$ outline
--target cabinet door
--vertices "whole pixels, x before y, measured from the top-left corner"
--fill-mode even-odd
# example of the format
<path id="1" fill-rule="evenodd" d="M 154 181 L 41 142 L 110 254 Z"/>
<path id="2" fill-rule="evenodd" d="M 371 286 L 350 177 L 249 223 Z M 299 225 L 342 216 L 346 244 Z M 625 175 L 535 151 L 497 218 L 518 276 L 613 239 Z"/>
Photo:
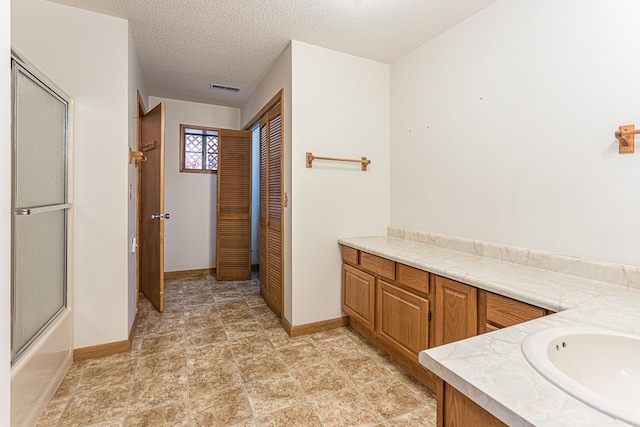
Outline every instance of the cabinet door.
<path id="1" fill-rule="evenodd" d="M 375 277 L 351 266 L 343 264 L 342 306 L 343 310 L 364 326 L 374 332 L 375 294 Z"/>
<path id="2" fill-rule="evenodd" d="M 507 425 L 502 422 L 484 409 L 451 386 L 445 382 L 444 387 L 444 414 L 439 413 L 438 416 L 442 415 L 443 421 L 437 424 L 447 427 L 468 426 L 497 427 L 506 427 Z"/>
<path id="3" fill-rule="evenodd" d="M 435 314 L 436 330 L 435 345 L 441 345 L 473 336 L 477 334 L 477 289 L 473 287 L 438 276 L 436 276 L 436 309 Z"/>
<path id="4" fill-rule="evenodd" d="M 377 296 L 377 331 L 382 340 L 396 349 L 412 360 L 417 361 L 419 351 L 426 349 L 428 345 L 428 324 L 429 302 L 425 299 L 408 292 L 384 281 L 379 280 Z"/>

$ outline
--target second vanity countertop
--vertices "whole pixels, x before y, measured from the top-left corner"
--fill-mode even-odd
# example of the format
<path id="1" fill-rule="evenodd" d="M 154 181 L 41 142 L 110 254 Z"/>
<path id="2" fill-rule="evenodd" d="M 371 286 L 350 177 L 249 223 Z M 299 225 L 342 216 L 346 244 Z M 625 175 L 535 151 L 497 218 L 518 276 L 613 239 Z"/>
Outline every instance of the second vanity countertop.
<path id="1" fill-rule="evenodd" d="M 511 327 L 422 351 L 418 360 L 426 367 L 498 418 L 511 426 L 616 426 L 627 425 L 583 404 L 549 382 L 532 368 L 521 353 L 520 344 L 527 334 L 547 327 L 585 325 L 621 331 L 640 336 L 640 291 L 613 284 L 526 266 L 391 237 L 339 238 L 340 244 L 361 250 L 549 310 L 558 313 Z"/>

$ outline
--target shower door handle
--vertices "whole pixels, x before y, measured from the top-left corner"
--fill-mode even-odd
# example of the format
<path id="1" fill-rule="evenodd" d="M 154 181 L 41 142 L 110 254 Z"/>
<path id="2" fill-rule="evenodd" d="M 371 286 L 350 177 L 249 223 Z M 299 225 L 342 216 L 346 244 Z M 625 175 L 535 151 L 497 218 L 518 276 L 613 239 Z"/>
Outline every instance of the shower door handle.
<path id="1" fill-rule="evenodd" d="M 70 209 L 73 205 L 69 203 L 65 203 L 67 204 L 62 204 L 45 206 L 25 208 L 20 208 L 14 209 L 14 216 L 25 216 L 29 215 L 49 212 L 57 210 Z"/>

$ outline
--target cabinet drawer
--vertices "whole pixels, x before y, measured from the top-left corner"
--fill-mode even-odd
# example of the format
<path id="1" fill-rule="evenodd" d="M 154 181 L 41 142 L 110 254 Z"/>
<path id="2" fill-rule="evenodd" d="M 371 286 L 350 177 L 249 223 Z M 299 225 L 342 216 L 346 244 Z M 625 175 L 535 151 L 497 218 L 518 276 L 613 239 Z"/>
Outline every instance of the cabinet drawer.
<path id="1" fill-rule="evenodd" d="M 499 327 L 506 327 L 544 316 L 547 312 L 543 309 L 502 296 L 487 292 L 486 301 L 487 322 Z"/>
<path id="2" fill-rule="evenodd" d="M 342 259 L 347 262 L 357 265 L 358 263 L 358 257 L 359 251 L 356 249 L 346 246 L 342 246 Z"/>
<path id="3" fill-rule="evenodd" d="M 374 273 L 391 280 L 395 280 L 395 264 L 393 261 L 383 258 L 364 252 L 360 252 L 360 266 L 364 269 L 368 270 Z"/>
<path id="4" fill-rule="evenodd" d="M 397 265 L 397 281 L 401 284 L 421 292 L 428 294 L 429 292 L 429 287 L 428 272 L 399 263 Z"/>

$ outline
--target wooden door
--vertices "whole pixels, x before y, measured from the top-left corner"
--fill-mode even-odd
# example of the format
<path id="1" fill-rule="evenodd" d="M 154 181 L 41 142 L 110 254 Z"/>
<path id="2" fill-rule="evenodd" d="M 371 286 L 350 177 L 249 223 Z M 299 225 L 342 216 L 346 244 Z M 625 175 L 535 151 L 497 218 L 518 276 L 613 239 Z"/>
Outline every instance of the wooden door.
<path id="1" fill-rule="evenodd" d="M 478 330 L 477 323 L 477 288 L 438 276 L 435 277 L 436 289 L 436 312 L 435 310 L 436 334 L 435 345 L 441 345 L 470 337 L 476 335 Z"/>
<path id="2" fill-rule="evenodd" d="M 217 209 L 216 268 L 216 276 L 218 280 L 249 280 L 251 276 L 251 131 L 226 130 L 222 129 L 219 132 L 218 171 L 217 175 L 218 189 Z"/>
<path id="3" fill-rule="evenodd" d="M 377 330 L 381 338 L 390 345 L 402 353 L 411 360 L 418 362 L 418 353 L 428 347 L 428 323 L 429 301 L 384 281 L 380 279 L 377 294 Z"/>
<path id="4" fill-rule="evenodd" d="M 282 103 L 277 103 L 260 119 L 260 263 L 261 293 L 267 304 L 277 315 L 282 316 L 283 308 L 283 283 L 284 279 L 283 268 L 284 263 L 283 254 L 283 220 L 282 215 L 283 177 L 283 140 Z"/>
<path id="5" fill-rule="evenodd" d="M 160 312 L 164 311 L 164 125 L 165 107 L 162 102 L 152 110 L 140 117 L 140 148 L 147 160 L 140 163 L 140 181 L 139 185 L 140 193 L 138 249 L 139 253 L 140 288 L 143 293 Z"/>

